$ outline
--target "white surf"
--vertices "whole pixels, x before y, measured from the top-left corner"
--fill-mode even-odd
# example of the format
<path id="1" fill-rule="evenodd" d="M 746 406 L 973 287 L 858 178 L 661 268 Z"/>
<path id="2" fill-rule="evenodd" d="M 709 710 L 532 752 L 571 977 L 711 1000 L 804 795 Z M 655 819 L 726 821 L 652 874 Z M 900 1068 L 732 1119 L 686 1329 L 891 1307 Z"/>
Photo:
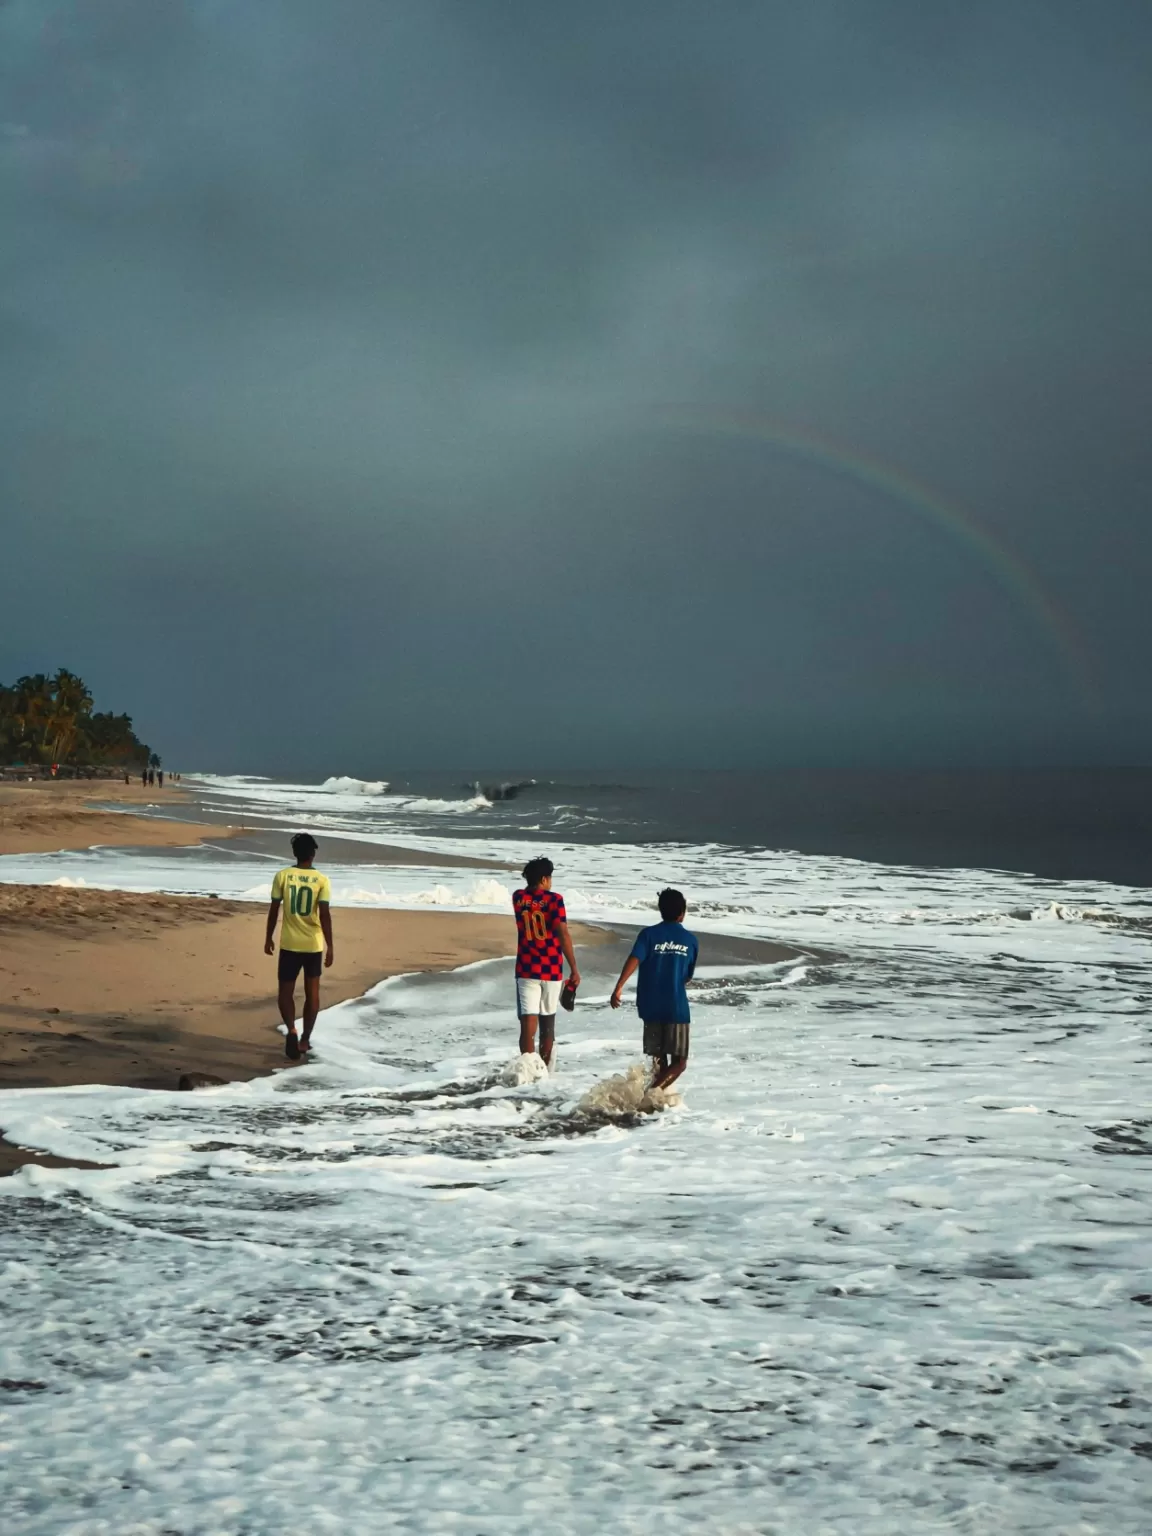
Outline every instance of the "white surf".
<path id="1" fill-rule="evenodd" d="M 889 868 L 850 859 L 701 846 L 557 845 L 552 826 L 529 841 L 553 855 L 572 919 L 649 923 L 653 892 L 671 881 L 688 891 L 696 930 L 793 943 L 812 952 L 808 964 L 702 969 L 694 994 L 689 1114 L 643 1119 L 647 1071 L 630 1063 L 639 1026 L 589 999 L 560 1025 L 567 1093 L 492 1090 L 508 1054 L 513 968 L 507 959 L 421 979 L 396 977 L 318 1021 L 319 1063 L 205 1095 L 102 1088 L 0 1092 L 5 1138 L 104 1168 L 33 1168 L 0 1182 L 5 1328 L 0 1358 L 0 1497 L 12 1528 L 32 1536 L 173 1530 L 275 1536 L 301 1528 L 376 1536 L 384 1510 L 397 1529 L 532 1533 L 762 1531 L 767 1509 L 779 1530 L 877 1536 L 897 1531 L 1146 1531 L 1152 1173 L 1147 1016 L 1152 980 L 1146 893 L 1095 882 L 1059 882 L 993 871 Z M 390 797 L 249 782 L 221 786 L 213 801 L 223 821 L 258 807 L 265 821 L 490 858 L 494 869 L 325 863 L 338 905 L 354 890 L 383 906 L 481 910 L 524 860 L 524 839 L 432 837 Z M 222 894 L 266 902 L 270 861 L 252 851 L 203 848 L 6 857 L 0 879 Z M 516 1058 L 513 1082 L 544 1081 Z"/>
<path id="2" fill-rule="evenodd" d="M 506 1086 L 523 1086 L 546 1079 L 549 1075 L 549 1069 L 540 1056 L 535 1053 L 523 1053 L 508 1062 L 502 1070 L 501 1081 Z"/>

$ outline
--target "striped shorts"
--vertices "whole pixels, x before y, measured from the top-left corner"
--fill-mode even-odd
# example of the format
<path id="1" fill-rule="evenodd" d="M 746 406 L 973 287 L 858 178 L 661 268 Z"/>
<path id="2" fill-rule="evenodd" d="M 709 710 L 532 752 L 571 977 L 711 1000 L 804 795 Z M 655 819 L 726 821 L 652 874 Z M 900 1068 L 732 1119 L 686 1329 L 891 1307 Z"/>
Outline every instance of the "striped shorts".
<path id="1" fill-rule="evenodd" d="M 690 1025 L 686 1023 L 672 1023 L 644 1020 L 643 1025 L 643 1050 L 646 1055 L 653 1056 L 669 1055 L 687 1058 L 689 1054 Z"/>

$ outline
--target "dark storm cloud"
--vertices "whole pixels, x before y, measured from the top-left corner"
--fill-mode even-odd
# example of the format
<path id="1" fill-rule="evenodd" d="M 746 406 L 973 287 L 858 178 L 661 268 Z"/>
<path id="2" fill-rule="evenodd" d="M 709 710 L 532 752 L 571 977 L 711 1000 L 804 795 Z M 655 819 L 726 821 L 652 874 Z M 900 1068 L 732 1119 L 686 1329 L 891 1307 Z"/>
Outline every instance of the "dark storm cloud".
<path id="1" fill-rule="evenodd" d="M 1147 756 L 1152 738 L 1146 702 L 1149 454 L 1152 21 L 1145 6 L 1028 1 L 943 8 L 907 3 L 564 5 L 542 1 L 229 5 L 221 0 L 12 0 L 0 9 L 0 189 L 6 209 L 0 332 L 6 619 L 0 674 L 63 662 L 83 671 L 186 762 L 299 769 L 526 757 L 561 763 L 684 752 L 703 764 L 767 757 Z M 680 426 L 727 412 L 796 424 L 921 482 L 1018 553 L 1083 637 L 1100 703 L 1085 712 L 1053 641 L 965 547 L 890 497 L 760 444 Z"/>

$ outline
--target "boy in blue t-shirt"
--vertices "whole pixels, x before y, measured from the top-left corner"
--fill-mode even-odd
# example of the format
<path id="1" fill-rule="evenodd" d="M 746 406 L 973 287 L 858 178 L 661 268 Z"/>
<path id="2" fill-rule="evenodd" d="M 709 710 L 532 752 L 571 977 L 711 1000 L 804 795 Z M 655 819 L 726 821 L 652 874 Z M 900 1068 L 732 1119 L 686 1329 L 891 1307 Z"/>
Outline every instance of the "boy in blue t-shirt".
<path id="1" fill-rule="evenodd" d="M 671 888 L 661 891 L 657 899 L 662 921 L 639 932 L 610 999 L 613 1009 L 620 1007 L 622 988 L 638 968 L 637 1007 L 643 1022 L 643 1049 L 653 1060 L 652 1088 L 666 1088 L 684 1072 L 689 1052 L 690 1013 L 686 985 L 694 973 L 698 952 L 698 940 L 682 926 L 688 905 L 682 893 Z"/>

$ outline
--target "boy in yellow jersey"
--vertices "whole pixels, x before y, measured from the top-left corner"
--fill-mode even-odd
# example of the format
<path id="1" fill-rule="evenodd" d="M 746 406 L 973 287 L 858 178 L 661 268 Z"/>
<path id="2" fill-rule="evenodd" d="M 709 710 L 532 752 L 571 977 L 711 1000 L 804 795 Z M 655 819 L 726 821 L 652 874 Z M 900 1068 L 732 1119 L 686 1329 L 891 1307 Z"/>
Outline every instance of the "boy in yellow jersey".
<path id="1" fill-rule="evenodd" d="M 292 838 L 291 845 L 297 864 L 279 870 L 274 877 L 266 929 L 265 954 L 275 953 L 275 929 L 281 906 L 285 904 L 278 969 L 278 1000 L 281 1017 L 287 1029 L 285 1053 L 293 1061 L 310 1048 L 310 1039 L 318 1013 L 322 952 L 324 967 L 330 967 L 335 959 L 330 908 L 330 885 L 327 877 L 312 867 L 318 844 L 309 833 L 300 833 Z M 303 1035 L 298 1039 L 295 1027 L 295 983 L 302 969 L 304 973 Z"/>

